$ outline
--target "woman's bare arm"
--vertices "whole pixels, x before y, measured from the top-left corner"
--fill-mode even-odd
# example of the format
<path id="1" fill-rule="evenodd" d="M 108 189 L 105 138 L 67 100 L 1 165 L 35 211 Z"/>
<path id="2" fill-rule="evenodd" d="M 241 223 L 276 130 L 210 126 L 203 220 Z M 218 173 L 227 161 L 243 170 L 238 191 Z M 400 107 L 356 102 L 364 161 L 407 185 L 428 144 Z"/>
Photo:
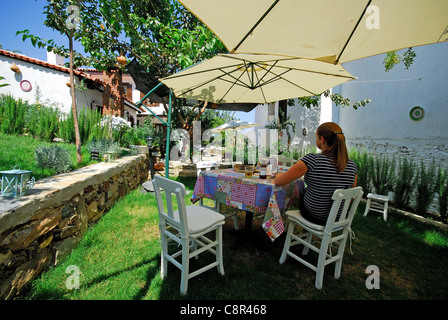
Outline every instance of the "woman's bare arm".
<path id="1" fill-rule="evenodd" d="M 277 174 L 274 181 L 276 185 L 285 185 L 301 177 L 306 173 L 308 169 L 305 163 L 301 160 L 300 160 L 295 164 L 286 172 Z"/>

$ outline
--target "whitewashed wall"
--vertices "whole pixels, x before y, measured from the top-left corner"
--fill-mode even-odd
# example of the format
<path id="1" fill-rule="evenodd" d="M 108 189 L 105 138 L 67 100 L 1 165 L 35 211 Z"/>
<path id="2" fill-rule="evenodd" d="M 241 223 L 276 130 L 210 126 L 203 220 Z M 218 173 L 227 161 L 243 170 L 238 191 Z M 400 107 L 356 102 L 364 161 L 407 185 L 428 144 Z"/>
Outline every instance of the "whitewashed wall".
<path id="1" fill-rule="evenodd" d="M 37 98 L 41 103 L 48 102 L 57 105 L 64 113 L 69 113 L 71 108 L 71 100 L 70 89 L 66 84 L 69 79 L 69 74 L 64 72 L 45 67 L 24 61 L 5 56 L 0 56 L 0 76 L 5 77 L 0 83 L 8 83 L 10 86 L 0 87 L 0 94 L 4 94 L 8 93 L 16 98 L 20 98 L 34 104 Z M 82 110 L 83 107 L 90 106 L 93 101 L 102 101 L 102 93 L 98 90 L 94 90 L 89 89 L 82 91 L 76 91 L 76 95 L 78 110 Z M 28 80 L 32 86 L 32 90 L 28 92 L 23 91 L 20 87 L 21 80 Z M 13 62 L 20 68 L 20 73 L 13 72 L 10 67 Z M 38 98 L 37 91 L 39 90 L 40 94 Z M 77 83 L 79 84 L 77 77 L 75 77 Z"/>
<path id="2" fill-rule="evenodd" d="M 430 161 L 434 158 L 436 162 L 448 164 L 448 64 L 446 60 L 448 53 L 448 42 L 432 45 L 413 48 L 417 55 L 409 70 L 405 70 L 404 65 L 400 64 L 396 66 L 389 72 L 385 72 L 383 62 L 385 55 L 371 57 L 343 64 L 344 68 L 359 79 L 337 86 L 333 92 L 340 93 L 351 100 L 356 101 L 367 98 L 373 100 L 366 107 L 355 110 L 351 108 L 334 108 L 333 121 L 338 122 L 346 134 L 347 141 L 349 145 L 381 153 L 411 157 L 419 162 L 421 159 Z M 424 118 L 419 121 L 413 121 L 408 114 L 414 106 L 422 106 L 425 112 Z"/>

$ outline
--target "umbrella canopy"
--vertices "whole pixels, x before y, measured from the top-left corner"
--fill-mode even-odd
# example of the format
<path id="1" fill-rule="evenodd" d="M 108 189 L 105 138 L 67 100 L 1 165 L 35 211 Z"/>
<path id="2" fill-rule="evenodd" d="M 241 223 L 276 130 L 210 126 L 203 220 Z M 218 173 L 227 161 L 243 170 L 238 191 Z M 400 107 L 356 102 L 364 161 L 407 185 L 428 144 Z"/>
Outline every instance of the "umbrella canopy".
<path id="1" fill-rule="evenodd" d="M 244 121 L 236 120 L 232 120 L 229 122 L 212 129 L 211 131 L 213 132 L 217 132 L 222 131 L 229 129 L 244 129 L 254 127 L 260 125 L 255 123 Z"/>
<path id="2" fill-rule="evenodd" d="M 448 0 L 434 0 L 428 1 L 414 0 L 276 0 L 179 0 L 182 4 L 202 21 L 216 34 L 231 53 L 247 53 L 274 54 L 316 59 L 333 63 L 342 63 L 390 51 L 416 46 L 440 42 L 448 40 Z"/>
<path id="3" fill-rule="evenodd" d="M 318 61 L 291 57 L 268 55 L 234 54 L 220 54 L 210 59 L 165 78 L 159 79 L 178 97 L 188 98 L 217 103 L 266 103 L 293 98 L 317 95 L 328 89 L 355 78 L 341 66 Z"/>

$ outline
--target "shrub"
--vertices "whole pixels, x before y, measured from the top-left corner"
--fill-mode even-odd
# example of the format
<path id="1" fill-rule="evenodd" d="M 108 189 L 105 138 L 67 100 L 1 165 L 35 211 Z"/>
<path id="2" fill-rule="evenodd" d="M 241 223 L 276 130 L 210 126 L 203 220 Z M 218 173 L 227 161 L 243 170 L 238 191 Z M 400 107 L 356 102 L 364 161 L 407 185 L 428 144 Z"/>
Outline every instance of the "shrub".
<path id="1" fill-rule="evenodd" d="M 448 174 L 447 169 L 442 169 L 444 168 L 439 167 L 437 178 L 437 186 L 436 191 L 438 194 L 438 196 L 439 212 L 442 218 L 443 219 L 447 219 L 448 194 Z"/>
<path id="2" fill-rule="evenodd" d="M 59 130 L 59 110 L 52 107 L 49 107 L 38 104 L 29 107 L 31 108 L 36 108 L 37 112 L 37 126 L 35 127 L 35 131 L 33 135 L 39 137 L 44 140 L 50 142 L 56 137 Z M 30 128 L 32 126 L 27 126 Z"/>
<path id="3" fill-rule="evenodd" d="M 25 124 L 25 115 L 28 104 L 20 99 L 16 100 L 10 95 L 2 95 L 0 98 L 0 132 L 8 134 L 22 134 Z"/>
<path id="4" fill-rule="evenodd" d="M 436 190 L 437 184 L 436 168 L 433 162 L 427 167 L 422 160 L 418 171 L 416 181 L 417 189 L 415 209 L 416 209 L 416 213 L 422 216 L 425 216 L 434 197 L 434 194 Z"/>
<path id="5" fill-rule="evenodd" d="M 409 207 L 411 195 L 412 195 L 414 188 L 415 174 L 416 166 L 413 160 L 409 161 L 405 158 L 401 159 L 401 157 L 399 160 L 397 173 L 394 179 L 394 185 L 393 189 L 394 193 L 393 201 L 396 207 L 400 209 L 405 209 Z"/>
<path id="6" fill-rule="evenodd" d="M 78 124 L 81 142 L 82 144 L 86 144 L 89 141 L 96 139 L 96 140 L 109 137 L 110 135 L 110 127 L 108 122 L 102 121 L 102 115 L 95 110 L 83 109 L 79 114 L 78 120 Z M 65 115 L 61 121 L 59 127 L 59 134 L 62 139 L 67 142 L 75 143 L 75 135 L 73 114 L 72 110 L 70 113 Z"/>
<path id="7" fill-rule="evenodd" d="M 387 195 L 390 190 L 391 192 L 393 185 L 393 179 L 395 171 L 395 157 L 391 160 L 385 156 L 379 155 L 374 159 L 373 164 L 372 179 L 372 183 L 375 189 L 377 194 L 383 195 Z"/>
<path id="8" fill-rule="evenodd" d="M 58 173 L 68 172 L 71 168 L 71 159 L 70 152 L 66 149 L 57 145 L 53 145 L 49 147 L 43 146 L 37 147 L 35 151 L 35 159 L 39 168 L 46 169 L 50 169 L 54 170 Z"/>
<path id="9" fill-rule="evenodd" d="M 102 159 L 103 155 L 105 155 L 109 153 L 116 155 L 120 153 L 121 151 L 120 145 L 112 140 L 104 138 L 102 138 L 97 140 L 93 140 L 88 143 L 87 148 L 90 150 L 94 149 L 98 149 L 100 154 L 100 159 Z"/>
<path id="10" fill-rule="evenodd" d="M 350 158 L 356 163 L 357 167 L 358 177 L 357 181 L 357 185 L 362 187 L 365 195 L 372 192 L 371 181 L 372 183 L 372 170 L 374 161 L 373 156 L 369 154 L 366 150 L 360 151 L 353 149 L 350 152 Z"/>

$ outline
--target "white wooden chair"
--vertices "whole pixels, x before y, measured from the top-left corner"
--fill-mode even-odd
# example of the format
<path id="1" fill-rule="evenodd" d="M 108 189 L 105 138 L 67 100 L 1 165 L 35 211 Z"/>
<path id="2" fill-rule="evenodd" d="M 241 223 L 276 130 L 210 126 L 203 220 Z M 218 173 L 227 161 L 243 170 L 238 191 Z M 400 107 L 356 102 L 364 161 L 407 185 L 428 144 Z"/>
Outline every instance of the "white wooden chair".
<path id="1" fill-rule="evenodd" d="M 367 201 L 365 211 L 363 216 L 366 217 L 369 211 L 373 211 L 382 213 L 384 221 L 387 222 L 388 212 L 388 205 L 389 197 L 387 196 L 374 194 L 370 192 L 367 196 Z"/>
<path id="2" fill-rule="evenodd" d="M 200 161 L 196 162 L 197 173 L 197 177 L 199 177 L 201 172 L 204 171 L 208 171 L 212 169 L 214 170 L 219 168 L 219 164 L 218 164 L 214 161 Z"/>
<path id="3" fill-rule="evenodd" d="M 277 159 L 277 165 L 280 167 L 290 167 L 294 165 L 294 164 L 298 161 L 292 158 L 288 158 L 280 156 L 278 156 Z"/>
<path id="4" fill-rule="evenodd" d="M 185 201 L 186 192 L 183 184 L 160 176 L 156 176 L 153 181 L 154 189 L 158 207 L 159 215 L 159 225 L 162 251 L 161 256 L 161 275 L 162 279 L 167 276 L 168 262 L 172 263 L 181 270 L 181 279 L 180 290 L 181 294 L 186 294 L 188 286 L 188 280 L 199 274 L 217 266 L 219 272 L 224 275 L 222 244 L 222 226 L 224 223 L 224 217 L 216 212 L 207 208 L 196 205 L 192 205 L 186 206 Z M 189 264 L 190 258 L 195 257 L 204 251 L 208 251 L 217 256 L 215 261 L 193 272 L 190 272 Z M 168 249 L 168 243 L 169 239 L 174 241 L 182 248 L 173 254 L 169 254 Z M 215 230 L 215 240 L 208 239 L 205 234 Z M 174 211 L 172 195 L 175 195 L 178 210 Z M 166 210 L 165 210 L 161 190 L 165 191 Z M 181 256 L 181 262 L 176 260 L 177 256 Z"/>
<path id="5" fill-rule="evenodd" d="M 283 250 L 280 259 L 281 264 L 285 262 L 287 254 L 311 269 L 316 272 L 315 287 L 321 290 L 323 282 L 324 269 L 326 265 L 335 262 L 334 279 L 340 278 L 343 257 L 347 239 L 350 235 L 352 221 L 362 196 L 363 192 L 361 186 L 349 189 L 343 190 L 341 189 L 335 190 L 332 197 L 333 202 L 328 219 L 325 226 L 318 225 L 310 222 L 303 217 L 298 210 L 287 211 L 286 215 L 289 221 L 287 234 Z M 310 249 L 318 253 L 318 260 L 317 265 L 313 265 L 290 251 L 290 247 L 301 243 L 305 246 L 301 255 L 306 255 Z M 313 235 L 321 239 L 319 247 L 315 246 L 312 242 Z M 295 225 L 300 226 L 304 232 L 298 235 L 294 234 Z M 337 252 L 335 256 L 332 252 L 332 245 L 337 242 Z M 343 206 L 339 220 L 335 221 L 341 205 Z"/>
<path id="6" fill-rule="evenodd" d="M 224 212 L 221 212 L 220 202 L 216 201 L 215 200 L 214 205 L 213 207 L 204 205 L 202 197 L 199 201 L 199 205 L 205 207 L 209 208 L 215 211 L 224 215 L 225 219 L 232 218 L 233 218 L 235 230 L 239 230 L 238 219 L 237 215 L 238 211 L 235 209 L 231 209 Z M 201 173 L 201 172 L 206 171 L 218 169 L 219 169 L 219 165 L 215 162 L 211 161 L 199 161 L 196 163 L 197 173 L 197 177 L 199 177 Z"/>

